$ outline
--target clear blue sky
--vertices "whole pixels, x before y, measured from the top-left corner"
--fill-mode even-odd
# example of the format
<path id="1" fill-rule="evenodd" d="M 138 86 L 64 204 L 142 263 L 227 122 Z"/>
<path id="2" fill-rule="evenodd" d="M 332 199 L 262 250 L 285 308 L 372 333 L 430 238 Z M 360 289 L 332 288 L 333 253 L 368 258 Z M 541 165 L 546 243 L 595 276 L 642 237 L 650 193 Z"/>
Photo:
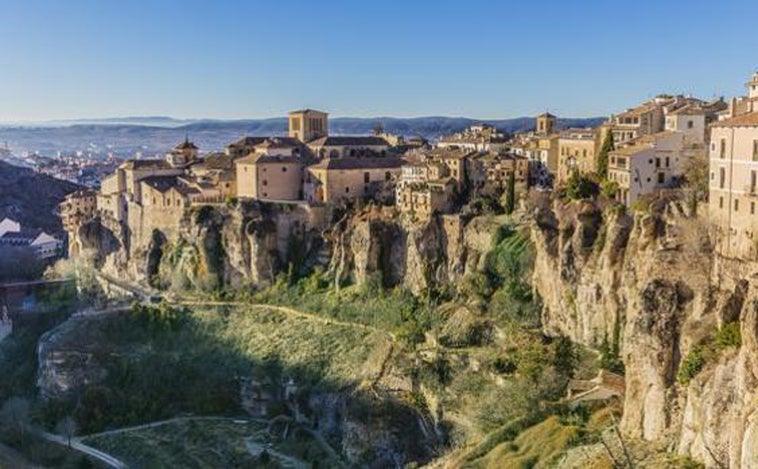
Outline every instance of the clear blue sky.
<path id="1" fill-rule="evenodd" d="M 168 115 L 181 118 L 250 118 L 279 116 L 293 108 L 316 107 L 337 116 L 402 116 L 441 115 L 498 118 L 532 115 L 547 109 L 562 116 L 591 116 L 612 113 L 660 92 L 692 93 L 704 97 L 743 93 L 742 85 L 758 65 L 757 2 L 753 0 L 646 0 L 630 2 L 599 1 L 413 0 L 206 0 L 0 0 L 0 121 L 147 115 Z"/>

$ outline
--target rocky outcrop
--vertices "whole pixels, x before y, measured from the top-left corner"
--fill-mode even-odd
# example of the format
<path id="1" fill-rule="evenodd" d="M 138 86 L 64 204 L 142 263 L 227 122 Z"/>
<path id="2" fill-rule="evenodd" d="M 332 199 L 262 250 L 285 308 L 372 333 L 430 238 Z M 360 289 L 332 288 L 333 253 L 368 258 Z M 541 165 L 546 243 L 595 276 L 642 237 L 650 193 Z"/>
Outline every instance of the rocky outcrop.
<path id="1" fill-rule="evenodd" d="M 758 266 L 720 258 L 711 251 L 706 220 L 689 212 L 674 200 L 655 203 L 648 213 L 629 214 L 614 207 L 603 210 L 594 203 L 557 203 L 536 208 L 532 232 L 537 252 L 533 282 L 544 303 L 543 321 L 546 334 L 567 336 L 585 345 L 618 349 L 626 370 L 626 392 L 621 429 L 627 436 L 665 444 L 709 467 L 754 467 L 758 458 L 758 414 L 754 407 L 758 394 L 758 292 L 752 278 L 758 271 Z M 714 347 L 690 381 L 680 378 L 683 364 L 694 349 L 712 344 L 719 327 L 739 320 L 742 339 L 740 347 Z"/>

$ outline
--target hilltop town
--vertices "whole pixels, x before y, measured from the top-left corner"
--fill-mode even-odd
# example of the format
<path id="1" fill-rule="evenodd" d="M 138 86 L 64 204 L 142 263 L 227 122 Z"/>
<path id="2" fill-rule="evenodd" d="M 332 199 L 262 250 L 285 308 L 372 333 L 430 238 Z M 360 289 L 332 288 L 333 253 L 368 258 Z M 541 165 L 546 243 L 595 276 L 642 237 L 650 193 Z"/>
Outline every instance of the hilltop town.
<path id="1" fill-rule="evenodd" d="M 102 180 L 101 189 L 74 192 L 60 207 L 74 256 L 81 249 L 78 229 L 94 217 L 117 233 L 127 226 L 134 228 L 137 220 L 148 220 L 152 228 L 174 230 L 187 209 L 241 201 L 288 204 L 324 214 L 336 207 L 369 202 L 395 209 L 398 218 L 422 223 L 437 215 L 471 213 L 475 205 L 487 200 L 500 211 L 512 212 L 531 190 L 563 192 L 585 181 L 609 199 L 629 207 L 671 191 L 698 189 L 697 171 L 709 174 L 706 192 L 697 196 L 709 201 L 711 218 L 727 239 L 724 246 L 736 255 L 756 255 L 750 242 L 755 204 L 750 198 L 756 184 L 754 171 L 747 170 L 756 150 L 750 128 L 753 123 L 753 104 L 758 98 L 758 74 L 749 82 L 747 97 L 709 101 L 683 95 L 662 95 L 614 115 L 597 128 L 557 128 L 557 117 L 547 112 L 535 118 L 534 131 L 507 135 L 486 124 L 474 125 L 460 132 L 442 137 L 435 145 L 421 139 L 388 134 L 378 127 L 372 136 L 330 136 L 328 113 L 308 109 L 289 113 L 288 136 L 249 136 L 228 144 L 224 149 L 202 152 L 188 137 L 160 159 L 134 159 L 121 163 L 114 173 Z"/>

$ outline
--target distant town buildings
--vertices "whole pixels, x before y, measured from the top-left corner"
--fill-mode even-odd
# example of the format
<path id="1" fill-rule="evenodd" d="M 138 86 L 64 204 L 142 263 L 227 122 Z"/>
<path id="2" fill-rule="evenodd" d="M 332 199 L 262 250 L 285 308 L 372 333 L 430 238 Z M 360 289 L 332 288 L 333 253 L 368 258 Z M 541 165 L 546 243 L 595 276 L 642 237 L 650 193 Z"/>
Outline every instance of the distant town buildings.
<path id="1" fill-rule="evenodd" d="M 62 242 L 51 235 L 39 229 L 24 227 L 19 223 L 9 218 L 4 218 L 0 223 L 0 250 L 4 249 L 21 248 L 29 248 L 41 260 L 48 260 L 56 258 L 62 254 Z"/>

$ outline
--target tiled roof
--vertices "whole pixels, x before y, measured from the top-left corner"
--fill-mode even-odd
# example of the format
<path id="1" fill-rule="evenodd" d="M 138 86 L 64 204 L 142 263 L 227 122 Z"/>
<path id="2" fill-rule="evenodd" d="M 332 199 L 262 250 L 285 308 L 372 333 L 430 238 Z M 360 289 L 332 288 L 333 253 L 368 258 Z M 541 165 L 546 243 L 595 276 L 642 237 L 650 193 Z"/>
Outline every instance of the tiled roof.
<path id="1" fill-rule="evenodd" d="M 260 153 L 251 153 L 250 155 L 236 160 L 236 164 L 254 164 L 277 163 L 299 163 L 300 159 L 292 156 L 276 155 L 271 156 Z"/>
<path id="2" fill-rule="evenodd" d="M 119 168 L 136 170 L 141 169 L 171 169 L 171 165 L 166 161 L 162 159 L 146 159 L 142 160 L 129 160 L 123 163 Z"/>
<path id="3" fill-rule="evenodd" d="M 289 112 L 290 115 L 294 114 L 307 113 L 311 113 L 328 114 L 325 112 L 316 110 L 308 108 L 304 109 Z"/>
<path id="4" fill-rule="evenodd" d="M 401 158 L 393 157 L 368 157 L 364 158 L 347 157 L 343 158 L 326 158 L 315 164 L 309 167 L 313 169 L 342 170 L 380 169 L 389 169 L 400 168 L 404 162 Z"/>
<path id="5" fill-rule="evenodd" d="M 758 112 L 753 112 L 755 113 L 750 113 L 724 120 L 713 123 L 713 127 L 747 127 L 758 126 Z"/>
<path id="6" fill-rule="evenodd" d="M 316 139 L 308 143 L 309 146 L 319 147 L 326 146 L 353 146 L 357 147 L 378 146 L 389 146 L 389 143 L 383 138 L 375 136 L 329 136 Z"/>
<path id="7" fill-rule="evenodd" d="M 196 166 L 201 168 L 210 169 L 229 169 L 233 168 L 234 164 L 234 158 L 231 156 L 224 153 L 215 153 L 205 157 L 204 160 L 195 165 Z"/>

